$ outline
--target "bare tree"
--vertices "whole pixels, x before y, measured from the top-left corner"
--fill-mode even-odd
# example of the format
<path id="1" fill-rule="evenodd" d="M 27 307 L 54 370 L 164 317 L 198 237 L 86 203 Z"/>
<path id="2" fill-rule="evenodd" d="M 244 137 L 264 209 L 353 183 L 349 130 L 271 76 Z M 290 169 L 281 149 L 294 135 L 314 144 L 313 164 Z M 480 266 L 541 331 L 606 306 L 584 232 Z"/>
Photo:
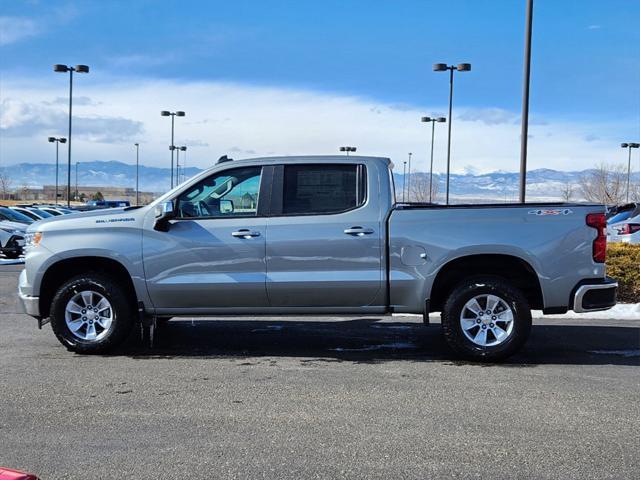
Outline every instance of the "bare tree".
<path id="1" fill-rule="evenodd" d="M 579 185 L 582 196 L 588 201 L 612 205 L 621 203 L 625 200 L 626 194 L 626 179 L 625 168 L 620 165 L 609 165 L 602 163 L 597 168 L 580 178 Z"/>
<path id="2" fill-rule="evenodd" d="M 561 193 L 561 197 L 564 202 L 570 202 L 572 197 L 573 197 L 574 191 L 573 185 L 569 182 L 567 182 L 562 188 Z"/>
<path id="3" fill-rule="evenodd" d="M 429 190 L 430 186 L 429 178 L 429 174 L 421 174 L 415 173 L 411 179 L 411 186 L 409 194 L 409 201 L 426 203 L 430 201 L 430 194 Z M 433 203 L 437 202 L 439 190 L 438 176 L 434 174 L 433 178 L 431 198 Z"/>
<path id="4" fill-rule="evenodd" d="M 4 171 L 0 171 L 0 190 L 2 193 L 2 199 L 5 200 L 10 191 L 12 184 L 12 180 L 7 173 L 3 170 Z"/>

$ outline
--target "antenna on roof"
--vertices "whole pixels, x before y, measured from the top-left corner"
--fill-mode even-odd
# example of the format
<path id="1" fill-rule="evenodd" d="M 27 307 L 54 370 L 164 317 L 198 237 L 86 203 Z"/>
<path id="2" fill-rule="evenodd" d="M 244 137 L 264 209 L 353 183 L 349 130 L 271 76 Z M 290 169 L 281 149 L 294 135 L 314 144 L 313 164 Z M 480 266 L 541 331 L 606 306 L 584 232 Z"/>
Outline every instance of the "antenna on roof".
<path id="1" fill-rule="evenodd" d="M 233 159 L 228 157 L 227 155 L 224 155 L 220 157 L 216 163 L 217 164 L 219 164 L 227 162 L 233 161 Z"/>

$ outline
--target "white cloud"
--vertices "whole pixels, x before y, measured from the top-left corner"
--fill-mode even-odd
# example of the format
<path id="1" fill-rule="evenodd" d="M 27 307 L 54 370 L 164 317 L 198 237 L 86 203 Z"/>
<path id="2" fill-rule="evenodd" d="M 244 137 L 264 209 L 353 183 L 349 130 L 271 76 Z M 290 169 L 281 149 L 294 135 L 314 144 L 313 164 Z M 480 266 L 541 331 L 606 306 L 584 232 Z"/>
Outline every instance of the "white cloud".
<path id="1" fill-rule="evenodd" d="M 92 100 L 74 108 L 74 155 L 78 161 L 99 160 L 134 160 L 132 143 L 141 142 L 141 160 L 148 165 L 165 166 L 169 163 L 170 119 L 160 116 L 160 110 L 185 110 L 188 116 L 175 118 L 175 142 L 179 145 L 192 143 L 199 148 L 189 149 L 189 165 L 203 167 L 210 166 L 220 155 L 229 154 L 235 158 L 246 156 L 302 154 L 336 154 L 340 145 L 356 145 L 359 154 L 388 156 L 400 164 L 409 151 L 413 152 L 415 170 L 426 171 L 431 129 L 419 121 L 424 112 L 442 112 L 442 107 L 433 105 L 398 106 L 360 97 L 303 90 L 214 82 L 185 83 L 141 79 L 130 81 L 116 78 L 94 83 L 84 82 L 77 93 Z M 3 85 L 4 102 L 0 116 L 0 128 L 13 130 L 11 136 L 4 134 L 0 145 L 0 160 L 4 165 L 24 161 L 49 161 L 52 155 L 45 135 L 66 133 L 65 105 L 51 106 L 55 114 L 42 109 L 46 102 L 51 102 L 64 92 L 52 91 L 51 85 L 36 85 L 15 79 Z M 478 110 L 457 107 L 454 112 L 452 144 L 452 171 L 460 173 L 472 169 L 480 173 L 497 170 L 516 171 L 519 166 L 519 143 L 520 129 L 518 113 L 495 109 L 482 110 L 490 119 L 478 117 Z M 549 168 L 581 171 L 603 161 L 614 161 L 619 157 L 615 134 L 618 125 L 559 120 L 546 117 L 547 124 L 531 124 L 529 168 Z M 447 124 L 437 124 L 436 129 L 435 170 L 445 170 Z"/>
<path id="2" fill-rule="evenodd" d="M 587 27 L 588 30 L 598 30 L 602 28 L 601 25 L 593 24 Z"/>
<path id="3" fill-rule="evenodd" d="M 40 27 L 36 21 L 29 18 L 10 16 L 0 16 L 0 46 L 9 45 L 30 37 L 34 36 L 40 33 Z"/>

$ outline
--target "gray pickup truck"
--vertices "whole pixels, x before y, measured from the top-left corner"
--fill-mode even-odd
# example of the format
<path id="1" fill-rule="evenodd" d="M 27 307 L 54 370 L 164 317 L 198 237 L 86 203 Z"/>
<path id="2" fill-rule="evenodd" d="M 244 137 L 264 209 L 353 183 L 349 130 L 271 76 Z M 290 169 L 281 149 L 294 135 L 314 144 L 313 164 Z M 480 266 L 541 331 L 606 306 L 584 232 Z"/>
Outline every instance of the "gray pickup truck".
<path id="1" fill-rule="evenodd" d="M 580 312 L 607 309 L 615 304 L 617 284 L 605 276 L 606 232 L 604 206 L 583 204 L 521 204 L 448 206 L 396 203 L 391 162 L 386 158 L 362 157 L 310 156 L 253 159 L 221 163 L 182 184 L 147 206 L 95 211 L 40 221 L 28 227 L 26 265 L 19 282 L 19 296 L 26 312 L 43 324 L 49 319 L 56 337 L 72 352 L 102 353 L 123 342 L 136 322 L 148 325 L 181 316 L 346 314 L 351 315 L 405 313 L 425 315 L 439 310 L 446 340 L 456 353 L 470 359 L 495 361 L 513 354 L 525 343 L 531 328 L 531 308 L 547 313 Z"/>

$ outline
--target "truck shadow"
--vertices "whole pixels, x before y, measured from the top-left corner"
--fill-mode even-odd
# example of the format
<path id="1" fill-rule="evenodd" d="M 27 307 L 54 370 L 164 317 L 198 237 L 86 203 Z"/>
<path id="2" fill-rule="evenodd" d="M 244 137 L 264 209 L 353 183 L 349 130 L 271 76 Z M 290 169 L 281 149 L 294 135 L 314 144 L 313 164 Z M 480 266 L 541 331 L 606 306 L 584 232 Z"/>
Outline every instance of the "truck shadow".
<path id="1" fill-rule="evenodd" d="M 286 357 L 301 357 L 325 361 L 380 362 L 395 360 L 420 361 L 447 361 L 462 365 L 468 363 L 458 360 L 445 343 L 438 323 L 426 328 L 419 322 L 383 322 L 378 318 L 362 318 L 353 320 L 334 321 L 257 320 L 173 320 L 157 328 L 153 349 L 143 345 L 137 336 L 115 354 L 130 356 L 137 359 L 193 357 L 205 358 Z M 640 328 L 629 326 L 534 325 L 530 338 L 522 351 L 500 365 L 514 367 L 531 367 L 543 364 L 640 365 Z"/>

